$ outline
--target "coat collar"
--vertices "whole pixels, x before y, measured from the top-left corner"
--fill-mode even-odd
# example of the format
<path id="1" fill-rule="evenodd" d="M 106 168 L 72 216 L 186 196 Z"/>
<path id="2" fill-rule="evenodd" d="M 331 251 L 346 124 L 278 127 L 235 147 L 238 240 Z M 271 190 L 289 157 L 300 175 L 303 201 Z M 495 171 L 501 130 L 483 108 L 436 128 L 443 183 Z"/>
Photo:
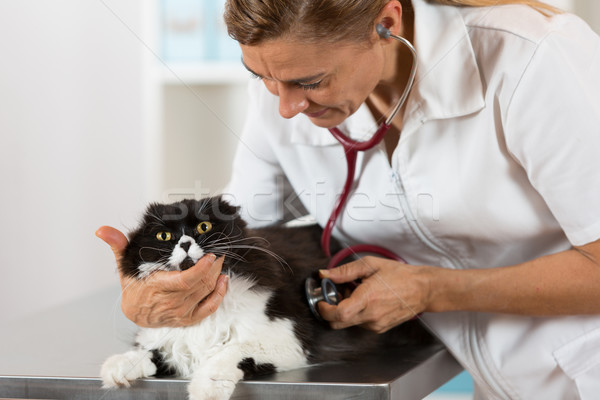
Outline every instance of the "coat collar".
<path id="1" fill-rule="evenodd" d="M 417 52 L 417 72 L 414 85 L 406 105 L 404 120 L 403 137 L 413 131 L 421 124 L 430 120 L 453 118 L 471 114 L 480 110 L 485 106 L 482 82 L 467 27 L 457 7 L 435 5 L 423 0 L 412 0 L 415 17 L 415 34 L 414 45 Z M 297 143 L 318 146 L 332 145 L 338 143 L 327 130 L 314 126 L 306 116 L 300 115 L 292 119 L 292 142 Z M 364 104 L 339 127 L 352 138 L 358 140 L 366 140 L 377 130 L 378 125 L 370 113 L 367 106 Z"/>
<path id="2" fill-rule="evenodd" d="M 482 82 L 467 28 L 458 7 L 435 5 L 423 0 L 412 0 L 415 16 L 415 30 L 414 45 L 417 51 L 418 67 L 414 87 L 406 107 L 405 122 L 405 129 L 416 121 L 422 123 L 431 120 L 453 118 L 468 115 L 480 110 L 485 106 Z"/>

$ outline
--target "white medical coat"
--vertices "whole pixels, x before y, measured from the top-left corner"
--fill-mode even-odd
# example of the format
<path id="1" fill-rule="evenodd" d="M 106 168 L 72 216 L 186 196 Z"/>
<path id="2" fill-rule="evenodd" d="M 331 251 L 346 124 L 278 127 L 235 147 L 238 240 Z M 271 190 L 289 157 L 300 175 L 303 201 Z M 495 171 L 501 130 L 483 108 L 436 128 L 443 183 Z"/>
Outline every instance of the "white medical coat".
<path id="1" fill-rule="evenodd" d="M 485 8 L 461 8 L 433 5 L 421 0 L 413 0 L 415 15 L 415 46 L 419 56 L 416 82 L 407 103 L 402 132 L 390 164 L 383 145 L 358 156 L 356 187 L 333 234 L 349 244 L 366 243 L 379 244 L 401 255 L 410 263 L 457 269 L 498 267 L 516 264 L 600 239 L 600 40 L 579 18 L 565 14 L 548 19 L 528 7 L 516 5 Z M 484 398 L 537 399 L 593 398 L 600 389 L 600 316 L 540 318 L 465 312 L 426 314 L 422 318 L 474 378 L 478 393 Z M 315 126 L 303 114 L 286 121 L 278 113 L 278 98 L 270 94 L 259 81 L 250 85 L 249 114 L 237 152 L 232 180 L 227 190 L 253 226 L 275 223 L 286 214 L 301 215 L 292 202 L 297 199 L 322 226 L 326 222 L 345 181 L 346 165 L 343 149 L 326 130 Z M 377 125 L 365 104 L 339 127 L 356 139 L 371 137 Z"/>

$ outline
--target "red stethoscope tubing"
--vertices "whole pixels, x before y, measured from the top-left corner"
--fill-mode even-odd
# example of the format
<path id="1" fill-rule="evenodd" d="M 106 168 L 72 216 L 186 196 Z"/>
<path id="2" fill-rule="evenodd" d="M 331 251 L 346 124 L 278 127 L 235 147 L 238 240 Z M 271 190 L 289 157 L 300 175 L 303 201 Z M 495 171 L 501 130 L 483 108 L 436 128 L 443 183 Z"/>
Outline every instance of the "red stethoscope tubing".
<path id="1" fill-rule="evenodd" d="M 378 24 L 376 28 L 378 35 L 385 39 L 392 38 L 404 44 L 411 52 L 413 59 L 413 63 L 408 82 L 405 89 L 388 119 L 381 123 L 375 134 L 368 140 L 361 142 L 353 140 L 336 127 L 328 129 L 331 133 L 342 145 L 347 159 L 347 178 L 341 195 L 338 199 L 322 234 L 321 241 L 321 247 L 327 256 L 331 258 L 330 245 L 331 236 L 335 224 L 342 212 L 349 196 L 355 176 L 357 153 L 371 149 L 380 143 L 390 128 L 396 114 L 405 102 L 413 85 L 417 68 L 417 52 L 411 43 L 403 37 L 394 35 L 382 24 Z M 404 259 L 388 249 L 378 246 L 360 244 L 343 249 L 332 257 L 328 265 L 328 269 L 336 267 L 345 257 L 358 253 L 373 253 L 405 263 Z"/>
<path id="2" fill-rule="evenodd" d="M 341 194 L 337 201 L 321 236 L 321 246 L 327 257 L 331 257 L 327 267 L 329 269 L 336 267 L 344 259 L 349 256 L 360 253 L 371 253 L 380 255 L 387 258 L 406 263 L 402 257 L 387 249 L 376 245 L 362 244 L 347 247 L 339 251 L 332 258 L 330 248 L 330 242 L 333 229 L 344 208 L 351 191 L 355 175 L 357 157 L 358 151 L 365 151 L 371 149 L 379 144 L 391 126 L 385 122 L 380 125 L 377 131 L 369 140 L 361 142 L 353 140 L 344 134 L 336 127 L 329 129 L 331 133 L 340 143 L 343 147 L 345 153 L 347 164 L 347 177 Z"/>
<path id="3" fill-rule="evenodd" d="M 415 49 L 409 41 L 399 36 L 393 35 L 383 24 L 378 24 L 376 28 L 378 34 L 385 39 L 392 38 L 401 42 L 410 49 L 413 59 L 413 64 L 407 85 L 405 89 L 389 117 L 381 124 L 374 135 L 368 140 L 362 142 L 356 141 L 344 134 L 336 127 L 329 129 L 330 133 L 336 138 L 343 147 L 347 162 L 347 177 L 341 194 L 326 224 L 321 237 L 321 246 L 323 251 L 330 259 L 327 269 L 336 268 L 345 258 L 361 253 L 372 253 L 404 263 L 407 263 L 403 258 L 388 249 L 378 246 L 366 244 L 360 244 L 344 248 L 331 257 L 330 241 L 333 229 L 345 206 L 351 191 L 355 176 L 358 151 L 365 151 L 373 148 L 380 143 L 390 128 L 394 118 L 401 108 L 406 100 L 414 82 L 417 66 L 417 55 Z M 317 318 L 322 319 L 316 305 L 320 301 L 324 300 L 331 304 L 339 304 L 339 295 L 334 283 L 327 278 L 323 279 L 321 287 L 317 287 L 314 278 L 308 277 L 305 283 L 305 290 L 311 311 Z"/>

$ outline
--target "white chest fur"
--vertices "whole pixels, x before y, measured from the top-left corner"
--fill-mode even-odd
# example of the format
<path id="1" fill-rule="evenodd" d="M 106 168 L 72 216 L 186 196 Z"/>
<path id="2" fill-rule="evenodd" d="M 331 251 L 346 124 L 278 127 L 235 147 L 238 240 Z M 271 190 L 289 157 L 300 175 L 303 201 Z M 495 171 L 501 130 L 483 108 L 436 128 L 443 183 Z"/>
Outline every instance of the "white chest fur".
<path id="1" fill-rule="evenodd" d="M 145 349 L 150 350 L 159 349 L 168 356 L 164 360 L 177 368 L 179 374 L 185 377 L 191 377 L 202 366 L 221 353 L 230 353 L 236 359 L 235 366 L 244 358 L 253 358 L 257 364 L 266 363 L 273 364 L 278 370 L 282 370 L 301 367 L 307 365 L 306 355 L 294 334 L 292 321 L 285 319 L 270 319 L 265 313 L 266 304 L 272 293 L 252 289 L 252 283 L 242 278 L 232 276 L 229 283 L 228 291 L 222 303 L 216 312 L 196 325 L 184 328 L 141 329 L 136 340 Z"/>

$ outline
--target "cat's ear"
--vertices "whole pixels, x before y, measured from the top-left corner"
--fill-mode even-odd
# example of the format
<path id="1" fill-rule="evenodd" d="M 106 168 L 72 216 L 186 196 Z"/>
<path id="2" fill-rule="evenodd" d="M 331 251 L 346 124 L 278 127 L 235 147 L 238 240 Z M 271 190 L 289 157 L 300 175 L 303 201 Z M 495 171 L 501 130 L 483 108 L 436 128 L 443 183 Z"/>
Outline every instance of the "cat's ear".
<path id="1" fill-rule="evenodd" d="M 147 223 L 151 222 L 153 220 L 160 219 L 162 215 L 164 206 L 162 204 L 158 203 L 150 203 L 146 208 L 144 215 L 144 222 Z"/>
<path id="2" fill-rule="evenodd" d="M 238 212 L 238 207 L 235 207 L 223 200 L 221 196 L 203 198 L 202 200 L 183 200 L 188 203 L 193 204 L 193 208 L 195 212 L 195 217 L 201 220 L 208 219 L 233 220 L 239 217 Z"/>
<path id="3" fill-rule="evenodd" d="M 188 217 L 194 208 L 190 208 L 190 204 L 185 201 L 181 202 L 175 202 L 170 204 L 154 203 L 150 203 L 147 208 L 144 218 L 146 223 L 154 222 L 155 223 L 164 224 L 168 221 L 181 221 Z"/>
<path id="4" fill-rule="evenodd" d="M 149 204 L 148 205 L 146 208 L 145 214 L 155 214 L 160 211 L 163 206 L 163 205 L 159 203 L 154 202 Z"/>
<path id="5" fill-rule="evenodd" d="M 164 223 L 165 219 L 180 219 L 186 215 L 180 215 L 179 207 L 174 207 L 174 205 L 168 205 L 160 203 L 153 202 L 148 205 L 145 212 L 144 217 L 144 223 L 152 223 L 150 222 L 158 223 Z M 185 210 L 181 210 L 182 212 Z"/>
<path id="6" fill-rule="evenodd" d="M 240 207 L 234 206 L 227 201 L 223 199 L 223 196 L 216 196 L 213 200 L 213 204 L 218 211 L 222 216 L 226 216 L 232 218 L 239 217 L 239 213 Z"/>
<path id="7" fill-rule="evenodd" d="M 239 214 L 240 208 L 231 204 L 221 196 L 216 196 L 211 199 L 212 204 L 215 211 L 216 216 L 220 219 L 234 221 L 243 228 L 247 224 L 241 219 Z"/>

